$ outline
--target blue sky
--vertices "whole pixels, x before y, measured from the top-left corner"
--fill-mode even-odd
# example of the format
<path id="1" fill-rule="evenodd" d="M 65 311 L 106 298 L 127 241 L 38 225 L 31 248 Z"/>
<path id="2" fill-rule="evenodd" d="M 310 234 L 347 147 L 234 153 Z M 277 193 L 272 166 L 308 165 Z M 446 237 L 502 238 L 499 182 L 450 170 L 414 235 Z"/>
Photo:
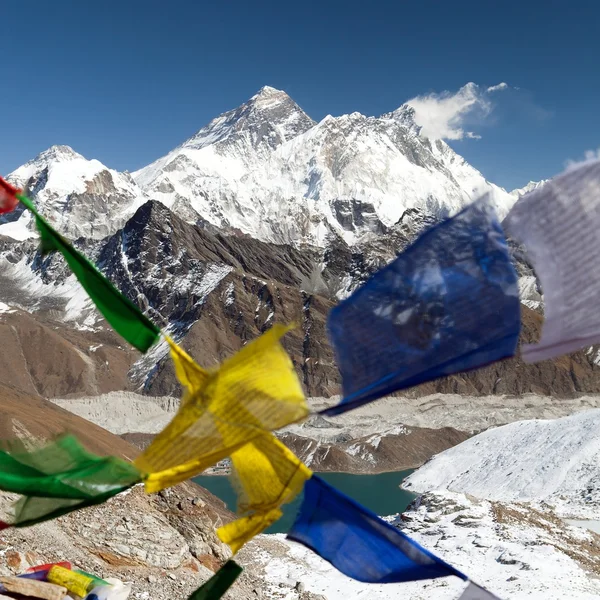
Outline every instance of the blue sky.
<path id="1" fill-rule="evenodd" d="M 407 100 L 420 97 L 422 116 L 436 135 L 456 137 L 458 129 L 482 137 L 448 140 L 450 144 L 490 180 L 509 189 L 558 173 L 568 159 L 581 159 L 585 151 L 600 148 L 600 3 L 594 0 L 446 1 L 319 0 L 302 2 L 229 0 L 196 2 L 141 0 L 90 2 L 56 0 L 4 0 L 1 9 L 0 57 L 4 87 L 0 102 L 1 120 L 0 173 L 6 174 L 52 144 L 68 144 L 88 158 L 97 158 L 112 168 L 134 170 L 165 154 L 218 114 L 239 105 L 265 84 L 286 90 L 314 119 L 356 111 L 373 116 L 392 110 Z M 469 81 L 478 85 L 471 98 L 458 91 Z M 508 88 L 490 92 L 486 88 L 507 82 Z"/>

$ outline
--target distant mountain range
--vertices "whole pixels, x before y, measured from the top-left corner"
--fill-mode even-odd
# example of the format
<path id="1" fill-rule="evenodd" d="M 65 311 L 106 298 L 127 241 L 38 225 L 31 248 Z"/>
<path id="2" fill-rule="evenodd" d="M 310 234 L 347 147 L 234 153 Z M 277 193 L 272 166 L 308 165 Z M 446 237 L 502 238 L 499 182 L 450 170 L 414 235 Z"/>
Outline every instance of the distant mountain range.
<path id="1" fill-rule="evenodd" d="M 440 217 L 456 211 L 483 193 L 490 193 L 502 217 L 514 202 L 514 196 L 492 184 L 445 143 L 421 137 L 413 118 L 415 112 L 407 104 L 378 118 L 354 113 L 314 122 L 285 92 L 266 86 L 243 105 L 216 118 L 173 151 L 136 173 L 119 173 L 94 160 L 87 160 L 67 146 L 54 146 L 10 174 L 9 179 L 33 193 L 43 211 L 68 234 L 99 239 L 117 230 L 147 198 L 157 200 L 190 223 L 207 223 L 231 233 L 239 232 L 267 242 L 326 246 L 330 235 L 338 235 L 350 245 L 404 223 L 407 211 L 418 210 Z M 0 233 L 16 235 L 16 228 L 3 227 Z"/>
<path id="2" fill-rule="evenodd" d="M 276 322 L 298 322 L 298 328 L 286 337 L 285 344 L 309 395 L 327 397 L 339 392 L 339 375 L 324 328 L 329 309 L 405 248 L 425 228 L 462 208 L 480 194 L 489 193 L 502 217 L 523 190 L 510 193 L 490 183 L 445 143 L 422 138 L 408 105 L 375 119 L 355 113 L 314 123 L 287 94 L 266 86 L 243 105 L 218 117 L 169 154 L 134 174 L 116 172 L 63 146 L 52 147 L 8 176 L 34 199 L 40 211 L 83 250 L 119 288 L 207 366 L 224 359 Z M 163 344 L 141 359 L 109 331 L 59 256 L 40 257 L 35 230 L 28 213 L 19 210 L 0 219 L 0 339 L 19 349 L 27 371 L 20 373 L 15 354 L 0 375 L 0 382 L 42 396 L 90 395 L 132 388 L 156 395 L 175 395 L 179 390 Z M 600 391 L 596 352 L 580 354 L 536 366 L 510 360 L 477 372 L 444 379 L 410 392 L 418 394 L 442 391 L 473 394 L 534 392 L 561 395 Z M 540 310 L 541 296 L 533 271 L 518 248 L 514 249 L 525 307 L 523 336 L 531 341 L 539 334 L 541 317 L 529 309 Z"/>

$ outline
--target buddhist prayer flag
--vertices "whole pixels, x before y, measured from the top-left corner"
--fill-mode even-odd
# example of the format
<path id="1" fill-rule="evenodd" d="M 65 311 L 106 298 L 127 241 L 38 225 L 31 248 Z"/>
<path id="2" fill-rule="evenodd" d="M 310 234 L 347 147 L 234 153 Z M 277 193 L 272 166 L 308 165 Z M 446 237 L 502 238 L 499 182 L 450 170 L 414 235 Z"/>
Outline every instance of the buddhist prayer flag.
<path id="1" fill-rule="evenodd" d="M 597 304 L 600 293 L 600 271 L 598 267 L 600 256 L 600 161 L 593 161 L 569 170 L 519 199 L 504 221 L 508 234 L 524 244 L 541 283 L 544 297 L 544 323 L 540 342 L 535 345 L 525 345 L 522 350 L 523 359 L 528 362 L 540 361 L 596 344 L 600 341 L 600 315 Z"/>
<path id="2" fill-rule="evenodd" d="M 176 374 L 185 389 L 184 397 L 177 414 L 171 422 L 153 441 L 134 463 L 143 471 L 149 474 L 145 482 L 147 492 L 155 492 L 183 481 L 200 473 L 261 435 L 302 419 L 308 414 L 308 407 L 290 358 L 279 343 L 280 338 L 290 329 L 280 325 L 276 325 L 258 339 L 250 343 L 219 367 L 208 371 L 201 368 L 176 344 L 170 339 L 171 354 L 176 366 Z"/>
<path id="3" fill-rule="evenodd" d="M 287 537 L 304 545 L 329 562 L 337 569 L 351 578 L 368 583 L 393 583 L 429 579 L 454 575 L 467 581 L 466 576 L 428 551 L 397 529 L 314 475 L 305 485 L 303 501 L 296 520 Z"/>
<path id="4" fill-rule="evenodd" d="M 47 576 L 47 581 L 63 587 L 67 589 L 69 593 L 83 598 L 92 590 L 95 584 L 94 579 L 86 575 L 65 568 L 58 565 L 54 565 L 49 570 Z"/>
<path id="5" fill-rule="evenodd" d="M 32 525 L 89 506 L 98 504 L 142 481 L 142 474 L 130 463 L 115 457 L 99 457 L 85 450 L 73 436 L 66 435 L 43 447 L 29 452 L 23 449 L 10 451 L 0 451 L 0 490 L 20 494 L 24 497 L 14 506 L 14 517 L 12 525 L 19 527 Z"/>
<path id="6" fill-rule="evenodd" d="M 343 412 L 399 390 L 454 373 L 474 369 L 514 354 L 520 328 L 520 307 L 516 272 L 512 266 L 503 232 L 487 199 L 482 198 L 455 216 L 433 227 L 389 265 L 378 272 L 351 296 L 332 309 L 328 321 L 329 333 L 342 377 L 343 397 L 341 403 L 321 412 L 332 415 Z"/>
<path id="7" fill-rule="evenodd" d="M 498 597 L 473 582 L 469 582 L 468 586 L 458 600 L 500 600 Z"/>
<path id="8" fill-rule="evenodd" d="M 239 565 L 230 559 L 221 569 L 190 596 L 188 600 L 219 600 L 228 590 L 233 584 L 243 570 Z"/>
<path id="9" fill-rule="evenodd" d="M 301 491 L 306 481 L 312 476 L 312 472 L 281 442 L 273 435 L 269 433 L 258 437 L 235 452 L 231 455 L 234 483 L 238 496 L 237 512 L 243 517 L 218 529 L 217 534 L 222 541 L 228 544 L 235 554 L 247 542 L 268 527 L 282 516 L 281 506 L 293 500 Z"/>
<path id="10" fill-rule="evenodd" d="M 11 212 L 15 209 L 18 204 L 17 194 L 19 190 L 0 177 L 0 214 Z"/>
<path id="11" fill-rule="evenodd" d="M 140 351 L 145 353 L 159 338 L 160 331 L 140 310 L 137 306 L 117 290 L 96 268 L 89 260 L 75 249 L 70 243 L 51 227 L 47 221 L 39 214 L 33 202 L 0 177 L 0 214 L 3 206 L 12 206 L 13 199 L 18 199 L 35 217 L 36 225 L 41 237 L 42 253 L 58 251 L 62 254 L 68 265 L 101 313 L 118 334 Z"/>

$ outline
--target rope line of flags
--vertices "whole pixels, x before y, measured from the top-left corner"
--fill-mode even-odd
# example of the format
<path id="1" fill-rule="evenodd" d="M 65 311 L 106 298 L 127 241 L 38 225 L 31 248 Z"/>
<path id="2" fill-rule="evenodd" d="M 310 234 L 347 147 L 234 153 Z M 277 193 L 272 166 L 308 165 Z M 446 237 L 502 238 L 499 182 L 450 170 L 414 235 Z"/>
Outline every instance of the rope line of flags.
<path id="1" fill-rule="evenodd" d="M 178 379 L 184 391 L 178 413 L 133 463 L 114 457 L 99 457 L 85 450 L 73 435 L 63 436 L 38 449 L 28 451 L 14 442 L 0 452 L 0 490 L 21 494 L 10 523 L 0 522 L 0 528 L 29 526 L 99 503 L 141 482 L 148 493 L 154 493 L 195 476 L 229 456 L 233 478 L 238 494 L 238 519 L 219 528 L 216 535 L 235 552 L 281 517 L 281 506 L 304 491 L 303 501 L 287 537 L 306 546 L 347 576 L 362 582 L 387 583 L 455 576 L 468 582 L 461 600 L 492 600 L 496 597 L 381 518 L 318 478 L 272 432 L 306 418 L 311 412 L 290 359 L 279 341 L 292 327 L 277 324 L 216 368 L 203 369 L 44 219 L 32 200 L 0 177 L 0 214 L 14 210 L 21 202 L 34 216 L 41 242 L 40 253 L 59 252 L 107 322 L 130 344 L 144 354 L 161 339 L 167 340 Z M 328 331 L 342 379 L 343 400 L 320 413 L 334 416 L 403 389 L 442 377 L 479 368 L 515 355 L 521 325 L 518 277 L 511 260 L 505 235 L 487 196 L 423 233 L 412 245 L 329 312 Z M 589 268 L 600 251 L 600 160 L 571 169 L 518 200 L 503 223 L 508 233 L 526 247 L 544 291 L 545 319 L 540 343 L 523 347 L 523 359 L 531 363 L 593 345 L 600 339 L 600 320 L 592 300 L 600 295 L 600 271 Z M 188 600 L 219 600 L 243 570 L 231 559 Z"/>

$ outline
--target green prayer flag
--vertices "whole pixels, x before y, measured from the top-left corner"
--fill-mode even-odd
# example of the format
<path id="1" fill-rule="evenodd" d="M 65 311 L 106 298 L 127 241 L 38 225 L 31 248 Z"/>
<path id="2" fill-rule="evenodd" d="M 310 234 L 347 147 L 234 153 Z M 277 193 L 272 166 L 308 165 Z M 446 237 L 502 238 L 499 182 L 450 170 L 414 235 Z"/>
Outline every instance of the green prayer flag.
<path id="1" fill-rule="evenodd" d="M 66 435 L 41 448 L 28 452 L 24 450 L 0 451 L 0 490 L 20 494 L 25 496 L 15 504 L 13 525 L 19 527 L 32 525 L 82 508 L 100 503 L 142 481 L 143 475 L 133 464 L 116 457 L 100 457 L 85 450 L 73 435 Z"/>
<path id="2" fill-rule="evenodd" d="M 88 294 L 98 309 L 115 331 L 136 348 L 144 353 L 157 341 L 160 334 L 160 329 L 146 317 L 137 306 L 116 289 L 97 269 L 90 261 L 73 247 L 70 243 L 51 227 L 45 219 L 39 214 L 32 201 L 24 195 L 17 194 L 17 198 L 35 215 L 36 223 L 41 239 L 42 253 L 58 251 L 63 255 L 68 265 Z"/>
<path id="3" fill-rule="evenodd" d="M 228 590 L 242 572 L 243 570 L 235 561 L 229 560 L 220 570 L 192 594 L 188 600 L 219 600 Z"/>

